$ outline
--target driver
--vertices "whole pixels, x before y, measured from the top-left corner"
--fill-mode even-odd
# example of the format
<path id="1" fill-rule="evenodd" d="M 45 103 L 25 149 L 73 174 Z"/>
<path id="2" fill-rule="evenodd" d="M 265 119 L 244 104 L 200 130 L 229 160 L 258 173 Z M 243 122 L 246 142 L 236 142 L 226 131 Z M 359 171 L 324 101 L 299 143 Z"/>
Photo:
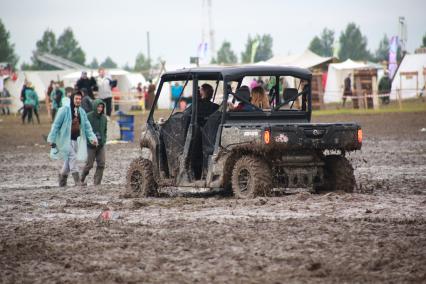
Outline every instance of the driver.
<path id="1" fill-rule="evenodd" d="M 214 91 L 213 87 L 209 84 L 205 83 L 201 87 L 198 94 L 198 120 L 202 127 L 204 124 L 204 119 L 209 116 L 213 113 L 218 110 L 219 106 L 211 101 Z M 184 111 L 190 115 L 192 112 L 192 105 L 191 105 Z"/>

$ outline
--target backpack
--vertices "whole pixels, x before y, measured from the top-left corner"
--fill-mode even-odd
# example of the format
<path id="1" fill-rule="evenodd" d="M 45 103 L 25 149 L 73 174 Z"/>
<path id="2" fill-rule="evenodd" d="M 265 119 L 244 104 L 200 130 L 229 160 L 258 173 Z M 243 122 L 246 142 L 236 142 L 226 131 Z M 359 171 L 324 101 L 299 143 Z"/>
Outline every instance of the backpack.
<path id="1" fill-rule="evenodd" d="M 61 90 L 57 89 L 55 92 L 54 99 L 59 109 L 60 106 L 61 108 L 61 103 L 63 94 Z"/>

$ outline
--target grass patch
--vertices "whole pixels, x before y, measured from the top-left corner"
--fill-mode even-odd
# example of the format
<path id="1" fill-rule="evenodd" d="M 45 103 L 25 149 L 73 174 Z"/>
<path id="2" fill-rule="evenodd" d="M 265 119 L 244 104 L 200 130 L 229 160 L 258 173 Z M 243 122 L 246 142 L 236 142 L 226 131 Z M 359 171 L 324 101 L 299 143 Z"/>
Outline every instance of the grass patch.
<path id="1" fill-rule="evenodd" d="M 402 103 L 402 107 L 400 108 L 397 101 L 393 101 L 388 105 L 380 105 L 380 109 L 361 109 L 341 108 L 341 105 L 334 104 L 326 105 L 327 109 L 321 110 L 314 110 L 313 115 L 317 116 L 328 115 L 351 114 L 355 115 L 374 114 L 388 113 L 403 112 L 426 112 L 426 100 L 423 98 L 415 98 L 417 99 L 405 100 Z"/>

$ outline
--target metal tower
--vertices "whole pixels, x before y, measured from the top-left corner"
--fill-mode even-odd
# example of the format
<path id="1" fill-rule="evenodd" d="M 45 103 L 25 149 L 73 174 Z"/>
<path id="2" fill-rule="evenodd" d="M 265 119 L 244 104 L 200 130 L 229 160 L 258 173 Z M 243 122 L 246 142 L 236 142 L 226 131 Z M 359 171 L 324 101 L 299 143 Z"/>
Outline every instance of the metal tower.
<path id="1" fill-rule="evenodd" d="M 406 52 L 407 34 L 407 26 L 406 22 L 405 17 L 399 17 L 398 31 L 399 35 L 399 39 L 402 53 L 405 54 Z"/>
<path id="2" fill-rule="evenodd" d="M 216 54 L 215 41 L 214 36 L 215 38 L 215 34 L 213 26 L 212 5 L 212 0 L 202 0 L 202 21 L 201 25 L 202 29 L 201 40 L 201 44 L 207 44 L 209 53 L 207 57 L 213 58 Z"/>
<path id="3" fill-rule="evenodd" d="M 211 56 L 215 56 L 216 55 L 215 42 L 214 36 L 215 34 L 213 26 L 212 7 L 212 0 L 207 0 L 208 18 L 209 36 L 210 46 L 210 50 Z"/>

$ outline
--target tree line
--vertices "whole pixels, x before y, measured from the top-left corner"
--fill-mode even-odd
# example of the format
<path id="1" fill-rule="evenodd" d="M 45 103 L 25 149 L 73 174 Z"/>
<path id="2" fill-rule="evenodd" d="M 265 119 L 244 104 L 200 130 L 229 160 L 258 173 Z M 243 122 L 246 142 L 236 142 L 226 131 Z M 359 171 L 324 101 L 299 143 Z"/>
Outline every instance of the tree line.
<path id="1" fill-rule="evenodd" d="M 320 35 L 314 37 L 310 42 L 308 48 L 315 53 L 322 56 L 335 56 L 336 42 L 338 47 L 337 57 L 343 61 L 349 58 L 356 60 L 366 60 L 380 62 L 388 59 L 389 41 L 388 37 L 385 33 L 374 54 L 367 49 L 367 38 L 362 33 L 359 27 L 354 23 L 349 23 L 346 27 L 340 34 L 338 41 L 335 40 L 335 31 L 327 28 L 324 28 Z M 67 28 L 58 36 L 48 28 L 36 43 L 34 53 L 50 53 L 64 58 L 84 66 L 95 69 L 100 67 L 109 68 L 117 68 L 118 66 L 110 56 L 106 57 L 100 64 L 96 58 L 92 59 L 90 63 L 86 63 L 86 55 L 82 48 L 75 37 L 71 28 Z M 253 36 L 249 35 L 245 44 L 244 50 L 240 53 L 239 61 L 237 55 L 233 50 L 230 41 L 224 40 L 216 54 L 212 56 L 211 63 L 223 64 L 249 63 L 254 62 L 265 61 L 273 57 L 273 37 L 269 34 L 258 35 L 258 34 Z M 15 52 L 15 46 L 10 41 L 10 33 L 6 29 L 0 18 L 0 62 L 6 62 L 15 67 L 19 59 Z M 135 71 L 145 73 L 152 67 L 158 66 L 160 59 L 155 64 L 141 52 L 136 56 L 133 68 L 127 64 L 122 68 L 129 71 Z M 33 55 L 28 63 L 24 62 L 21 66 L 21 70 L 53 70 L 56 68 L 40 61 Z M 426 33 L 423 37 L 421 47 L 426 47 Z M 400 52 L 398 52 L 399 58 L 400 60 Z"/>

